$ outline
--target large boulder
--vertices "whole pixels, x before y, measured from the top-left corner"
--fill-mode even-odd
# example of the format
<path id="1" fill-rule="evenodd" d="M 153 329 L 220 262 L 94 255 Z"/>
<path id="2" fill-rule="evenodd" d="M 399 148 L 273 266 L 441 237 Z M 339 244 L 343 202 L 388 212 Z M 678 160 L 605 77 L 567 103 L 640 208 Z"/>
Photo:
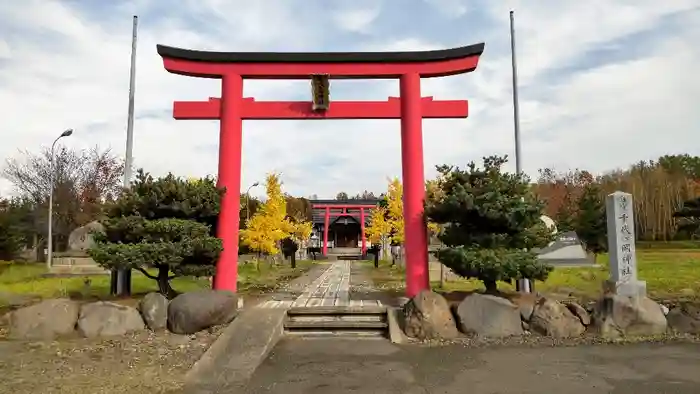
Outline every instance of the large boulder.
<path id="1" fill-rule="evenodd" d="M 168 299 L 160 293 L 149 293 L 139 302 L 139 310 L 144 321 L 149 329 L 155 331 L 167 328 L 168 303 L 169 303 Z"/>
<path id="2" fill-rule="evenodd" d="M 200 290 L 181 294 L 174 298 L 168 305 L 168 314 L 167 321 L 170 331 L 177 334 L 192 334 L 203 330 L 213 326 L 230 323 L 237 315 L 238 311 L 238 300 L 236 294 L 228 291 L 206 290 Z"/>
<path id="3" fill-rule="evenodd" d="M 404 330 L 407 336 L 422 340 L 441 339 L 451 339 L 457 337 L 459 334 L 448 303 L 441 295 L 428 290 L 424 290 L 407 302 L 403 308 L 403 316 Z"/>
<path id="4" fill-rule="evenodd" d="M 53 299 L 43 301 L 31 306 L 25 307 L 11 312 L 9 316 L 9 334 L 11 338 L 20 339 L 52 339 L 58 336 L 70 334 L 74 332 L 76 323 L 79 315 L 80 306 L 77 302 L 67 299 Z"/>
<path id="5" fill-rule="evenodd" d="M 520 308 L 507 299 L 491 295 L 473 294 L 464 299 L 457 308 L 457 317 L 460 328 L 462 332 L 475 334 L 488 337 L 504 337 L 524 334 L 523 333 Z"/>
<path id="6" fill-rule="evenodd" d="M 666 316 L 669 326 L 675 331 L 681 333 L 696 334 L 700 334 L 700 306 L 689 303 L 682 303 L 682 304 L 670 310 Z"/>
<path id="7" fill-rule="evenodd" d="M 72 231 L 69 235 L 67 249 L 68 251 L 79 252 L 85 252 L 94 245 L 94 238 L 93 233 L 98 232 L 104 232 L 105 230 L 103 225 L 97 221 L 93 221 Z"/>
<path id="8" fill-rule="evenodd" d="M 579 336 L 585 332 L 585 328 L 580 319 L 569 310 L 567 306 L 555 300 L 542 297 L 536 304 L 529 323 L 531 329 L 544 335 L 556 338 L 566 338 Z"/>
<path id="9" fill-rule="evenodd" d="M 80 311 L 80 315 L 77 326 L 81 335 L 88 338 L 124 335 L 128 333 L 145 329 L 145 324 L 139 313 L 135 308 L 110 302 L 101 301 L 83 305 Z"/>
<path id="10" fill-rule="evenodd" d="M 627 335 L 637 335 L 641 336 L 656 335 L 666 333 L 668 326 L 666 318 L 660 305 L 647 297 L 630 297 L 617 295 L 603 297 L 594 308 L 592 319 L 593 326 L 603 337 L 614 338 Z"/>

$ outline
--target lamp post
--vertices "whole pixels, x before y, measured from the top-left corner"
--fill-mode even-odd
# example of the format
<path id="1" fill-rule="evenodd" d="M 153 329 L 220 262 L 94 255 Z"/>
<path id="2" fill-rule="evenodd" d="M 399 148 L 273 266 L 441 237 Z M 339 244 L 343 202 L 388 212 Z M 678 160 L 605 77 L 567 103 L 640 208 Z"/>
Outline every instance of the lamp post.
<path id="1" fill-rule="evenodd" d="M 259 186 L 259 182 L 256 181 L 256 182 L 249 186 L 246 192 L 246 223 L 249 219 L 249 192 L 251 188 Z"/>
<path id="2" fill-rule="evenodd" d="M 52 265 L 53 245 L 53 231 L 52 227 L 53 217 L 53 204 L 54 182 L 54 174 L 55 170 L 54 165 L 55 158 L 54 157 L 55 146 L 59 139 L 73 135 L 73 129 L 67 129 L 60 134 L 54 141 L 51 147 L 50 156 L 49 192 L 48 225 L 47 260 L 47 269 L 50 269 Z"/>

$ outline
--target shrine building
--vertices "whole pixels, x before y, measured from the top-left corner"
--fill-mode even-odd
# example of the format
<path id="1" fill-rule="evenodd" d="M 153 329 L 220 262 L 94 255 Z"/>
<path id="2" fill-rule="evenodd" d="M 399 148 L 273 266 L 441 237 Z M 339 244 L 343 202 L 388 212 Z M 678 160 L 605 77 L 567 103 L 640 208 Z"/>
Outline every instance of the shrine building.
<path id="1" fill-rule="evenodd" d="M 326 256 L 335 249 L 358 249 L 364 256 L 370 246 L 365 233 L 365 229 L 369 224 L 372 209 L 378 206 L 382 200 L 378 199 L 359 200 L 349 199 L 347 200 L 311 200 L 313 232 L 311 238 L 313 245 L 321 249 L 323 255 Z"/>

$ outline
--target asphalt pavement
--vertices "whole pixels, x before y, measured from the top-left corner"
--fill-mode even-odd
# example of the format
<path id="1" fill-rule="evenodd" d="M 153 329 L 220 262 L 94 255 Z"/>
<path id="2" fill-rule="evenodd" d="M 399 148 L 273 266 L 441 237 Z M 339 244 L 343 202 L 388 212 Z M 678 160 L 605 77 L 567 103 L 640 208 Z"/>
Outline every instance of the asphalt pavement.
<path id="1" fill-rule="evenodd" d="M 285 338 L 275 348 L 263 364 L 258 368 L 244 391 L 248 394 L 272 393 L 297 394 L 340 394 L 344 393 L 367 394 L 373 393 L 390 394 L 462 393 L 477 394 L 594 394 L 601 393 L 624 394 L 700 394 L 700 345 L 691 343 L 614 345 L 591 345 L 572 347 L 525 347 L 469 348 L 459 344 L 434 347 L 412 345 L 400 346 L 381 339 L 365 340 L 329 338 L 321 339 Z"/>

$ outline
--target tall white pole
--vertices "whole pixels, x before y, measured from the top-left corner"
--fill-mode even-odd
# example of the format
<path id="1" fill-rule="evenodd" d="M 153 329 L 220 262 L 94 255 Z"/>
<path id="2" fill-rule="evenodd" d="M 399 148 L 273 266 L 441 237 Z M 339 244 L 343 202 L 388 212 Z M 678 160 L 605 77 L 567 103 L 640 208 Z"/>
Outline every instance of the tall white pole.
<path id="1" fill-rule="evenodd" d="M 124 187 L 129 187 L 132 175 L 133 159 L 133 130 L 134 116 L 135 94 L 135 82 L 136 60 L 137 38 L 138 16 L 133 16 L 132 41 L 130 75 L 130 77 L 128 111 L 127 128 L 126 149 L 125 159 L 124 182 Z"/>
<path id="2" fill-rule="evenodd" d="M 133 17 L 130 73 L 129 96 L 128 107 L 127 130 L 125 157 L 125 162 L 123 186 L 129 188 L 132 176 L 133 164 L 133 127 L 134 121 L 135 89 L 136 58 L 137 40 L 138 16 L 134 15 Z M 130 292 L 130 270 L 119 269 L 112 272 L 113 278 L 113 293 L 120 295 L 128 295 Z"/>
<path id="3" fill-rule="evenodd" d="M 519 115 L 518 81 L 516 54 L 515 29 L 514 24 L 514 11 L 510 10 L 510 33 L 511 49 L 512 71 L 513 108 L 514 116 L 514 132 L 515 150 L 516 174 L 522 174 L 521 151 L 520 126 Z M 527 293 L 531 292 L 530 280 L 525 278 L 518 281 L 517 286 L 518 290 Z"/>
<path id="4" fill-rule="evenodd" d="M 512 63 L 512 78 L 514 121 L 515 152 L 516 170 L 518 174 L 522 173 L 521 156 L 520 125 L 519 118 L 518 82 L 516 56 L 515 29 L 514 26 L 514 11 L 510 11 L 510 31 Z"/>

